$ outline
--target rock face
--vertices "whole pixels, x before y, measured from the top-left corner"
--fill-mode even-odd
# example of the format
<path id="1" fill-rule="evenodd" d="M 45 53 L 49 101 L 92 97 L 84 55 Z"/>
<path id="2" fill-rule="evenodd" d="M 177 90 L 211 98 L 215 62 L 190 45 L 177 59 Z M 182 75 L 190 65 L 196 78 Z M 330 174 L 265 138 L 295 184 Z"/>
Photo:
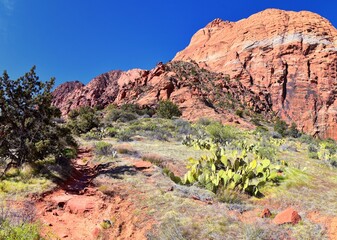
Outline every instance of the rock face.
<path id="1" fill-rule="evenodd" d="M 337 81 L 336 77 L 337 51 L 337 31 L 329 21 L 318 15 L 307 11 L 298 12 L 284 11 L 273 9 L 269 9 L 237 22 L 230 22 L 217 19 L 210 23 L 204 28 L 198 31 L 192 38 L 188 47 L 177 54 L 173 60 L 189 61 L 193 60 L 201 66 L 213 71 L 228 74 L 231 79 L 237 79 L 246 87 L 250 89 L 255 93 L 270 93 L 272 110 L 289 123 L 295 122 L 300 130 L 318 136 L 337 139 Z"/>
<path id="2" fill-rule="evenodd" d="M 70 110 L 84 105 L 93 106 L 100 106 L 104 107 L 111 103 L 118 105 L 126 103 L 135 103 L 141 106 L 153 107 L 157 105 L 159 100 L 164 100 L 169 99 L 179 106 L 185 119 L 196 120 L 205 116 L 219 120 L 225 123 L 235 123 L 240 124 L 245 127 L 251 127 L 250 123 L 235 115 L 235 110 L 247 108 L 255 112 L 263 113 L 267 117 L 271 110 L 270 97 L 268 93 L 255 93 L 238 81 L 229 79 L 225 74 L 211 72 L 201 68 L 196 63 L 190 62 L 174 61 L 166 64 L 160 63 L 150 71 L 146 71 L 137 69 L 126 72 L 114 71 L 98 76 L 85 86 L 73 82 L 60 85 L 54 92 L 54 100 L 53 104 L 60 108 L 64 115 L 68 114 Z"/>
<path id="3" fill-rule="evenodd" d="M 57 87 L 53 93 L 53 105 L 57 106 L 61 111 L 64 116 L 73 109 L 75 109 L 81 106 L 105 106 L 110 103 L 114 102 L 117 96 L 119 89 L 123 84 L 127 84 L 131 80 L 133 80 L 145 72 L 139 69 L 134 69 L 126 72 L 118 71 L 111 71 L 107 73 L 102 74 L 95 78 L 88 84 L 86 86 L 79 82 L 67 82 Z"/>
<path id="4" fill-rule="evenodd" d="M 188 47 L 177 54 L 173 60 L 167 64 L 160 64 L 150 71 L 136 69 L 125 72 L 113 71 L 98 76 L 85 86 L 78 82 L 64 83 L 55 90 L 53 104 L 59 107 L 64 115 L 73 109 L 83 105 L 96 106 L 105 106 L 110 103 L 120 104 L 127 103 L 137 103 L 141 105 L 153 106 L 157 104 L 158 100 L 170 98 L 174 102 L 178 104 L 183 113 L 184 118 L 191 120 L 206 116 L 221 120 L 223 122 L 235 122 L 250 125 L 234 114 L 238 106 L 267 114 L 272 110 L 288 123 L 295 122 L 300 130 L 319 137 L 337 139 L 337 68 L 337 31 L 327 20 L 316 14 L 304 11 L 296 12 L 269 9 L 237 22 L 232 22 L 216 19 L 200 30 L 193 36 Z M 188 62 L 194 66 L 189 66 Z"/>

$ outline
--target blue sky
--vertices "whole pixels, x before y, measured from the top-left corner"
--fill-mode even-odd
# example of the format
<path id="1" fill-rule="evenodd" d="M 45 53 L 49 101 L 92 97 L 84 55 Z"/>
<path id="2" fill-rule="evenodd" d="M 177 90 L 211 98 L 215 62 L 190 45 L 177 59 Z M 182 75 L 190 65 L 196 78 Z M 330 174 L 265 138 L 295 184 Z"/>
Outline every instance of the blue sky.
<path id="1" fill-rule="evenodd" d="M 37 72 L 41 79 L 46 80 L 54 76 L 57 84 L 67 81 L 78 80 L 86 83 L 99 74 L 115 69 L 127 70 L 133 68 L 152 69 L 158 61 L 166 62 L 173 58 L 176 53 L 187 46 L 192 35 L 198 30 L 214 19 L 219 17 L 225 20 L 236 21 L 267 8 L 277 8 L 296 11 L 307 10 L 315 12 L 330 20 L 337 27 L 337 3 L 333 0 L 234 0 L 230 1 L 220 0 L 180 0 L 164 1 L 142 0 L 125 0 L 121 1 L 103 0 L 0 0 L 0 71 L 7 70 L 11 78 L 16 78 L 29 70 L 33 65 L 37 65 Z"/>

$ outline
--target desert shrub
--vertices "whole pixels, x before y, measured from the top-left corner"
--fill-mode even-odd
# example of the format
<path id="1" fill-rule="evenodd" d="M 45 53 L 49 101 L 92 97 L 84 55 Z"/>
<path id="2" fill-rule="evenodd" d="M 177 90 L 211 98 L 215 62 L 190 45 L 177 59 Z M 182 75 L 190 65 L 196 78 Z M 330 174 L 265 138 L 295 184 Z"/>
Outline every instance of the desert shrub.
<path id="1" fill-rule="evenodd" d="M 27 239 L 35 240 L 44 239 L 39 235 L 40 228 L 38 224 L 29 223 L 25 223 L 17 226 L 13 226 L 7 222 L 5 222 L 1 225 L 0 234 L 0 239 L 12 240 L 16 240 Z"/>
<path id="2" fill-rule="evenodd" d="M 35 66 L 29 72 L 16 80 L 11 80 L 5 71 L 0 79 L 0 164 L 9 167 L 14 165 L 17 167 L 26 162 L 30 163 L 38 161 L 50 155 L 61 157 L 64 149 L 67 147 L 76 147 L 75 141 L 72 137 L 69 130 L 55 122 L 53 118 L 60 118 L 61 115 L 60 110 L 52 106 L 52 96 L 51 92 L 54 82 L 54 78 L 46 82 L 40 81 L 35 72 Z"/>
<path id="3" fill-rule="evenodd" d="M 262 126 L 259 118 L 255 117 L 253 117 L 252 116 L 251 121 L 254 125 L 258 127 L 258 126 Z"/>
<path id="4" fill-rule="evenodd" d="M 281 139 L 282 137 L 283 136 L 279 133 L 274 131 L 270 133 L 271 137 L 271 138 L 276 139 Z"/>
<path id="5" fill-rule="evenodd" d="M 274 146 L 265 142 L 265 143 L 262 144 L 257 148 L 256 153 L 261 159 L 269 159 L 274 160 L 274 158 L 276 155 L 276 150 Z"/>
<path id="6" fill-rule="evenodd" d="M 235 112 L 235 114 L 241 118 L 243 117 L 243 112 L 244 114 L 243 110 L 237 109 Z"/>
<path id="7" fill-rule="evenodd" d="M 110 155 L 114 156 L 116 155 L 116 151 L 113 148 L 112 144 L 105 142 L 104 142 L 100 141 L 102 142 L 97 142 L 95 145 L 95 152 L 97 155 L 110 156 Z"/>
<path id="8" fill-rule="evenodd" d="M 152 139 L 162 141 L 167 141 L 172 137 L 172 133 L 169 131 L 163 128 L 161 128 L 154 131 L 148 131 L 142 134 Z"/>
<path id="9" fill-rule="evenodd" d="M 282 151 L 295 152 L 299 151 L 298 150 L 296 144 L 293 142 L 287 142 L 285 143 L 281 145 L 280 145 L 279 149 Z"/>
<path id="10" fill-rule="evenodd" d="M 218 122 L 214 122 L 206 126 L 206 130 L 214 142 L 223 144 L 224 143 L 229 142 L 237 138 L 239 134 L 239 131 L 233 127 L 228 125 L 222 125 L 222 124 Z"/>
<path id="11" fill-rule="evenodd" d="M 89 132 L 91 129 L 99 127 L 100 122 L 99 117 L 95 109 L 87 106 L 85 106 L 71 111 L 68 116 L 69 117 L 69 121 L 67 122 L 67 126 L 71 129 L 73 133 L 77 135 Z"/>
<path id="12" fill-rule="evenodd" d="M 63 156 L 68 159 L 72 159 L 76 158 L 77 154 L 77 150 L 73 148 L 65 148 L 63 151 Z"/>
<path id="13" fill-rule="evenodd" d="M 102 135 L 103 135 L 100 130 L 96 129 L 98 128 L 94 128 L 92 129 L 88 132 L 82 135 L 85 140 L 98 140 L 102 139 Z"/>
<path id="14" fill-rule="evenodd" d="M 286 136 L 287 132 L 288 126 L 285 121 L 281 120 L 282 119 L 277 118 L 274 125 L 274 131 L 275 131 L 281 135 L 282 137 Z"/>
<path id="15" fill-rule="evenodd" d="M 181 116 L 181 112 L 178 107 L 177 105 L 172 102 L 168 100 L 163 100 L 159 102 L 158 106 L 156 111 L 159 117 L 170 119 L 175 116 L 177 117 Z"/>
<path id="16" fill-rule="evenodd" d="M 178 127 L 178 133 L 184 135 L 189 135 L 193 133 L 194 131 L 190 123 L 187 121 L 180 119 L 176 119 L 175 121 L 174 119 L 174 124 L 177 129 Z"/>
<path id="17" fill-rule="evenodd" d="M 267 128 L 264 126 L 257 126 L 254 132 L 256 133 L 254 134 L 267 134 L 268 132 L 268 128 Z"/>
<path id="18" fill-rule="evenodd" d="M 153 121 L 149 122 L 143 122 L 143 124 L 142 125 L 138 125 L 138 129 L 136 130 L 150 131 L 154 131 L 158 130 L 159 126 L 159 124 L 155 122 L 151 122 Z"/>
<path id="19" fill-rule="evenodd" d="M 301 134 L 301 135 L 298 140 L 302 143 L 311 144 L 317 144 L 318 140 L 316 139 L 312 136 L 305 134 Z"/>
<path id="20" fill-rule="evenodd" d="M 127 142 L 132 141 L 133 132 L 129 129 L 123 129 L 123 130 L 121 129 L 116 136 L 117 139 L 122 142 Z"/>
<path id="21" fill-rule="evenodd" d="M 202 126 L 206 126 L 210 125 L 213 121 L 211 119 L 207 118 L 200 118 L 199 120 L 198 118 L 197 124 L 201 125 Z"/>
<path id="22" fill-rule="evenodd" d="M 103 136 L 106 137 L 115 137 L 117 135 L 118 131 L 116 128 L 112 127 L 108 127 L 104 129 L 104 131 Z"/>
<path id="23" fill-rule="evenodd" d="M 300 132 L 298 131 L 296 123 L 293 122 L 287 132 L 287 135 L 291 137 L 296 138 L 300 137 Z"/>
<path id="24" fill-rule="evenodd" d="M 14 207 L 10 205 L 2 204 L 0 206 L 0 239 L 18 240 L 21 239 L 42 239 L 39 234 L 39 225 L 33 223 L 35 215 L 35 209 L 34 204 L 26 200 L 21 207 Z"/>
<path id="25" fill-rule="evenodd" d="M 308 156 L 309 158 L 318 159 L 318 153 L 317 155 L 318 150 L 318 146 L 315 144 L 312 143 L 308 145 Z"/>
<path id="26" fill-rule="evenodd" d="M 119 108 L 125 112 L 133 113 L 141 116 L 145 115 L 152 116 L 154 114 L 154 110 L 150 108 L 146 107 L 141 108 L 138 104 L 124 104 Z"/>
<path id="27" fill-rule="evenodd" d="M 104 121 L 106 125 L 109 125 L 109 123 L 118 121 L 121 122 L 129 122 L 133 120 L 137 119 L 137 114 L 131 112 L 127 112 L 120 109 L 112 109 L 112 110 L 108 112 L 105 116 Z"/>

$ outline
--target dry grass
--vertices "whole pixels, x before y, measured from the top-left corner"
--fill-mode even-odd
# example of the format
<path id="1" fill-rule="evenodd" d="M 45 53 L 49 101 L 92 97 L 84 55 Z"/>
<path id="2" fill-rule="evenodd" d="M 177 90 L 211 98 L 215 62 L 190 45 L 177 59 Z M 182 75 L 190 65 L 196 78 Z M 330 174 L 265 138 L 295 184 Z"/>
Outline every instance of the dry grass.
<path id="1" fill-rule="evenodd" d="M 167 160 L 166 158 L 158 154 L 154 153 L 149 153 L 142 155 L 142 159 L 145 161 L 148 161 L 155 165 L 160 167 L 163 168 L 166 166 L 166 162 Z"/>
<path id="2" fill-rule="evenodd" d="M 130 144 L 126 143 L 121 143 L 123 144 L 119 144 L 115 146 L 115 148 L 117 152 L 117 153 L 122 154 L 136 154 L 137 152 Z"/>
<path id="3" fill-rule="evenodd" d="M 250 198 L 245 195 L 230 192 L 226 192 L 220 196 L 215 196 L 195 186 L 180 186 L 175 184 L 166 176 L 162 173 L 162 169 L 155 167 L 152 173 L 138 171 L 134 174 L 122 173 L 112 176 L 106 175 L 101 180 L 100 188 L 103 193 L 111 191 L 110 186 L 121 189 L 136 206 L 136 212 L 145 212 L 158 223 L 148 235 L 148 239 L 280 239 L 284 238 L 303 239 L 326 239 L 326 232 L 323 226 L 311 222 L 305 217 L 307 213 L 314 210 L 329 215 L 337 215 L 337 210 L 335 206 L 337 195 L 337 186 L 336 169 L 332 169 L 318 161 L 307 157 L 307 145 L 294 143 L 296 147 L 296 151 L 286 148 L 276 156 L 276 159 L 286 161 L 289 166 L 284 173 L 285 180 L 279 186 L 262 190 L 266 195 L 263 199 Z M 174 165 L 181 169 L 185 169 L 188 157 L 198 158 L 206 153 L 184 146 L 177 142 L 172 142 L 153 141 L 142 139 L 142 141 L 135 141 L 125 144 L 116 145 L 118 153 L 125 154 L 118 157 L 115 168 L 132 166 L 132 158 L 141 158 L 163 168 L 169 163 Z M 274 214 L 290 206 L 296 207 L 303 219 L 299 225 L 274 226 L 269 219 L 261 219 L 251 224 L 240 220 L 241 212 L 269 207 Z M 127 156 L 130 152 L 138 152 L 133 157 Z M 114 140 L 108 139 L 113 145 L 117 144 Z M 205 204 L 210 200 L 214 204 Z M 230 215 L 235 211 L 236 215 Z"/>

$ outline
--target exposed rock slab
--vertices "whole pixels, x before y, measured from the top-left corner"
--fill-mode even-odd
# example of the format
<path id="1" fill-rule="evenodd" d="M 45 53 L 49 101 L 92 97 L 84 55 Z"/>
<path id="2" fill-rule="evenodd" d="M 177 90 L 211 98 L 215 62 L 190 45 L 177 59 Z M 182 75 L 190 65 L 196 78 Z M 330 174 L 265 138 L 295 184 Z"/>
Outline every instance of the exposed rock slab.
<path id="1" fill-rule="evenodd" d="M 272 109 L 288 123 L 295 122 L 300 129 L 313 135 L 337 139 L 337 104 L 336 100 L 337 86 L 336 74 L 337 54 L 337 31 L 329 21 L 318 15 L 307 11 L 296 12 L 273 9 L 269 9 L 237 22 L 227 22 L 217 19 L 198 31 L 192 38 L 188 47 L 176 55 L 174 60 L 188 61 L 192 60 L 213 71 L 222 72 L 230 75 L 230 78 L 235 78 L 255 92 L 269 92 L 271 96 Z"/>

